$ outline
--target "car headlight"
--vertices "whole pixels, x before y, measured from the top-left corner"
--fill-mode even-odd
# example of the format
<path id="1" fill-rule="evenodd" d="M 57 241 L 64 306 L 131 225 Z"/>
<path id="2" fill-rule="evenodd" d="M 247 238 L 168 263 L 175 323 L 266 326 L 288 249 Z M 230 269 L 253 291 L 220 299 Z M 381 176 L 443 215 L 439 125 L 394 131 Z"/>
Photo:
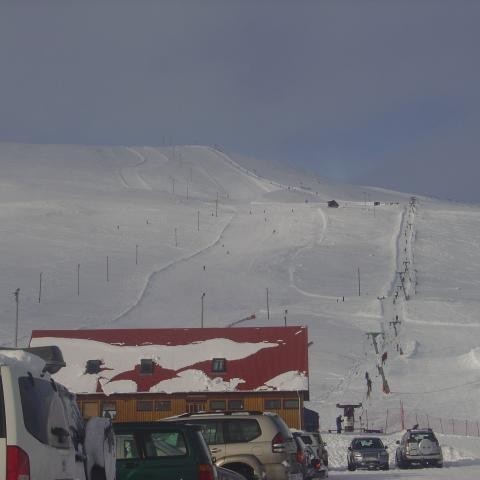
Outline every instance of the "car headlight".
<path id="1" fill-rule="evenodd" d="M 362 454 L 358 452 L 354 452 L 353 456 L 358 459 L 362 459 Z"/>

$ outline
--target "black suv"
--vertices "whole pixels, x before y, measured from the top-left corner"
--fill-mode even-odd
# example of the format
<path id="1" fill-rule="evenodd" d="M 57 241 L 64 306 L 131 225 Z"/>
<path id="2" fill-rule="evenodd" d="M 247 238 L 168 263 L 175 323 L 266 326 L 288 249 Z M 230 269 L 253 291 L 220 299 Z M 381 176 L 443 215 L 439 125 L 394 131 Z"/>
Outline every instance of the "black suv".
<path id="1" fill-rule="evenodd" d="M 116 480 L 156 480 L 160 478 L 164 480 L 217 480 L 218 475 L 206 443 L 202 435 L 200 426 L 177 422 L 161 422 L 141 422 L 119 423 L 114 424 L 116 439 L 117 475 Z"/>

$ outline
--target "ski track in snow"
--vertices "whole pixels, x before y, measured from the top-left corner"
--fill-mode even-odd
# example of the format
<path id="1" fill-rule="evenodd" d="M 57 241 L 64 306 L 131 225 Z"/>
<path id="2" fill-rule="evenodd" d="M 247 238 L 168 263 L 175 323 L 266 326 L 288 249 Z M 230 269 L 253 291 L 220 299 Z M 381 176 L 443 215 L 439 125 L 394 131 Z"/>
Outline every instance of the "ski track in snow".
<path id="1" fill-rule="evenodd" d="M 182 262 L 185 262 L 203 254 L 217 245 L 218 245 L 224 233 L 231 224 L 238 214 L 236 211 L 230 218 L 224 227 L 213 241 L 202 249 L 195 251 L 183 257 L 178 258 L 170 262 L 157 270 L 150 273 L 145 284 L 138 297 L 135 303 L 122 313 L 111 320 L 108 324 L 114 324 L 128 316 L 136 309 L 140 307 L 146 294 L 151 287 L 154 281 L 156 276 L 160 274 Z"/>
<path id="2" fill-rule="evenodd" d="M 293 255 L 290 261 L 289 270 L 289 279 L 290 287 L 297 291 L 299 293 L 303 295 L 311 298 L 328 299 L 335 299 L 339 297 L 322 295 L 309 292 L 306 291 L 297 286 L 295 282 L 295 260 L 304 250 L 310 249 L 316 245 L 320 245 L 324 240 L 327 228 L 327 219 L 325 214 L 322 209 L 318 207 L 316 212 L 320 215 L 322 222 L 321 229 L 320 233 L 317 232 L 315 237 L 312 239 L 305 245 L 299 248 Z"/>
<path id="3" fill-rule="evenodd" d="M 212 147 L 206 147 L 211 151 L 222 158 L 230 164 L 235 170 L 240 172 L 252 182 L 257 186 L 266 192 L 270 191 L 269 187 L 266 185 L 266 181 L 254 173 L 250 171 L 245 169 L 227 155 L 221 151 Z"/>
<path id="4" fill-rule="evenodd" d="M 147 160 L 146 157 L 131 147 L 126 147 L 126 151 L 127 150 L 141 160 L 131 167 L 124 167 L 119 170 L 118 173 L 122 182 L 126 188 L 133 189 L 148 190 L 152 189 L 150 185 L 144 180 L 138 172 L 137 169 L 139 166 L 145 164 Z"/>

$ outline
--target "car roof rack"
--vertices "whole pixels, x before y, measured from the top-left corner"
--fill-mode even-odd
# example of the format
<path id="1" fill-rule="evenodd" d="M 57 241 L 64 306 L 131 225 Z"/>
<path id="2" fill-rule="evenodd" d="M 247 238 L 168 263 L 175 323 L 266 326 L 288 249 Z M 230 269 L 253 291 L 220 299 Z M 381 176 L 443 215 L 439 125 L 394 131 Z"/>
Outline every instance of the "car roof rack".
<path id="1" fill-rule="evenodd" d="M 191 412 L 187 412 L 179 415 L 173 418 L 186 418 L 194 416 L 209 415 L 220 415 L 231 416 L 240 415 L 238 416 L 245 415 L 262 415 L 262 412 L 258 411 L 234 410 L 205 410 L 207 411 Z"/>
<path id="2" fill-rule="evenodd" d="M 66 366 L 62 353 L 59 347 L 53 345 L 51 346 L 41 346 L 21 348 L 3 347 L 2 346 L 1 350 L 7 350 L 11 351 L 18 350 L 23 351 L 27 353 L 33 354 L 41 358 L 45 363 L 45 367 L 43 368 L 43 372 L 47 372 L 51 374 L 57 373 L 61 368 Z"/>

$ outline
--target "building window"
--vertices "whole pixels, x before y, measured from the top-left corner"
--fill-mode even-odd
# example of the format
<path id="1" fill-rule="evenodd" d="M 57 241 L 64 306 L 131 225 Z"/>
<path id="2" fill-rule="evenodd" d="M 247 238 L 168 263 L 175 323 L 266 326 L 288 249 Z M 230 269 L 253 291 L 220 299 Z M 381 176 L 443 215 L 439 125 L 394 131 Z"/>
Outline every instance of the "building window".
<path id="1" fill-rule="evenodd" d="M 153 411 L 153 401 L 151 400 L 137 400 L 136 403 L 136 410 L 139 411 L 146 412 Z"/>
<path id="2" fill-rule="evenodd" d="M 298 399 L 294 398 L 296 399 L 284 399 L 283 404 L 284 408 L 287 409 L 297 409 L 299 408 L 299 404 Z"/>
<path id="3" fill-rule="evenodd" d="M 102 363 L 103 363 L 102 360 L 96 359 L 90 359 L 92 360 L 87 360 L 86 364 L 85 373 L 88 374 L 96 374 L 100 372 Z"/>
<path id="4" fill-rule="evenodd" d="M 112 420 L 116 418 L 117 411 L 116 410 L 116 403 L 114 402 L 104 402 L 103 401 L 102 406 L 101 416 L 107 418 L 111 418 Z"/>
<path id="5" fill-rule="evenodd" d="M 243 399 L 236 399 L 232 400 L 229 400 L 228 403 L 228 410 L 232 411 L 237 410 L 243 410 L 244 408 L 244 403 Z"/>
<path id="6" fill-rule="evenodd" d="M 154 367 L 154 363 L 152 359 L 141 359 L 140 366 L 140 374 L 153 374 Z"/>
<path id="7" fill-rule="evenodd" d="M 209 404 L 210 408 L 210 410 L 219 410 L 223 411 L 226 410 L 226 401 L 224 400 L 210 400 Z"/>
<path id="8" fill-rule="evenodd" d="M 265 399 L 264 404 L 265 411 L 266 410 L 276 410 L 281 409 L 281 403 L 280 399 Z"/>
<path id="9" fill-rule="evenodd" d="M 226 370 L 226 359 L 224 358 L 214 358 L 212 361 L 212 372 L 225 372 Z"/>
<path id="10" fill-rule="evenodd" d="M 83 417 L 87 419 L 91 417 L 98 416 L 99 414 L 99 407 L 98 402 L 82 402 L 82 411 Z"/>
<path id="11" fill-rule="evenodd" d="M 171 409 L 171 401 L 169 400 L 164 401 L 156 400 L 155 403 L 155 411 L 170 411 Z"/>

